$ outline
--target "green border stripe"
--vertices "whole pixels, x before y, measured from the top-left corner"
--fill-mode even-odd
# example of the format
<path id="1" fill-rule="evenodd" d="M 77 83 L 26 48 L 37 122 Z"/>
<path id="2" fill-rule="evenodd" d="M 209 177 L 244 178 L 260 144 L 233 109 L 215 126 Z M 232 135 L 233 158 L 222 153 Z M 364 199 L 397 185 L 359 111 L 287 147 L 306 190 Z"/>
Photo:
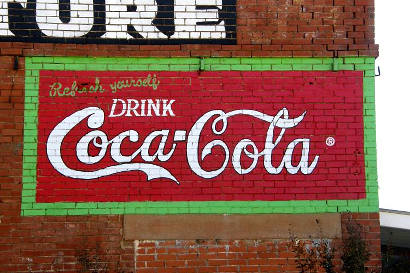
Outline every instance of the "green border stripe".
<path id="1" fill-rule="evenodd" d="M 21 215 L 27 216 L 42 215 L 73 215 L 118 214 L 171 214 L 194 213 L 220 214 L 225 213 L 236 214 L 289 213 L 367 212 L 379 212 L 378 199 L 375 118 L 375 105 L 374 100 L 375 94 L 374 67 L 375 59 L 371 57 L 321 58 L 134 58 L 120 57 L 116 58 L 96 57 L 26 57 L 25 89 L 24 132 L 23 168 L 23 187 L 22 194 Z M 365 166 L 366 176 L 366 199 L 357 200 L 284 201 L 195 201 L 173 202 L 80 202 L 36 203 L 36 187 L 37 141 L 39 70 L 107 71 L 111 70 L 132 71 L 221 71 L 226 70 L 249 71 L 337 71 L 341 70 L 356 71 L 363 71 L 363 105 Z"/>

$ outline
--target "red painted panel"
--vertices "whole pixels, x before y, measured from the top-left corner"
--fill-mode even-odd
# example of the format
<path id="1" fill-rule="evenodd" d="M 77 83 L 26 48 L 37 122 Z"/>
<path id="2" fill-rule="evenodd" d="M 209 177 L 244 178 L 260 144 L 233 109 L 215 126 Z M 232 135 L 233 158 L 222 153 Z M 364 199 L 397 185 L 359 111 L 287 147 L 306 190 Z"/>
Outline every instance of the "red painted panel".
<path id="1" fill-rule="evenodd" d="M 207 201 L 360 199 L 365 197 L 365 175 L 363 149 L 363 93 L 362 72 L 235 72 L 231 71 L 213 72 L 166 72 L 40 71 L 37 184 L 37 202 L 89 201 Z"/>

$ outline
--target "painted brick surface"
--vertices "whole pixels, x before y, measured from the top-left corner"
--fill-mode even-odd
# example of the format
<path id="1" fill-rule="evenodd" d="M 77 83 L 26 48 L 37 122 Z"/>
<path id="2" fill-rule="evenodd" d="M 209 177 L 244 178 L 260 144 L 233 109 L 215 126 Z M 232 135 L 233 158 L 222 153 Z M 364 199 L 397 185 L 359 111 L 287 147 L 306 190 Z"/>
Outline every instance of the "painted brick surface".
<path id="1" fill-rule="evenodd" d="M 264 254 L 253 250 L 254 241 L 223 242 L 223 247 L 241 245 L 245 247 L 241 250 L 217 254 L 227 256 L 215 266 L 208 256 L 215 254 L 204 252 L 199 258 L 185 257 L 187 250 L 201 252 L 209 249 L 208 244 L 220 247 L 215 241 L 203 242 L 181 241 L 157 241 L 153 243 L 157 252 L 179 253 L 179 256 L 143 261 L 154 257 L 135 256 L 135 250 L 139 253 L 153 250 L 146 249 L 145 242 L 122 241 L 120 230 L 122 223 L 122 216 L 87 216 L 95 214 L 152 213 L 272 213 L 339 212 L 347 211 L 360 212 L 374 212 L 378 210 L 376 177 L 375 172 L 376 164 L 374 130 L 374 60 L 370 58 L 323 59 L 295 58 L 268 59 L 262 58 L 226 59 L 191 59 L 113 58 L 95 59 L 91 62 L 86 58 L 26 58 L 25 76 L 20 69 L 15 72 L 12 68 L 14 58 L 4 58 L 7 71 L 3 76 L 4 80 L 2 94 L 10 99 L 3 103 L 2 117 L 3 123 L 2 134 L 2 149 L 9 157 L 2 157 L 3 174 L 1 203 L 2 213 L 1 223 L 3 252 L 2 257 L 15 256 L 2 262 L 2 270 L 6 272 L 42 272 L 46 270 L 62 270 L 66 272 L 76 272 L 80 267 L 78 260 L 83 250 L 88 250 L 91 256 L 97 251 L 114 273 L 120 267 L 131 270 L 136 266 L 139 272 L 187 272 L 201 269 L 213 273 L 216 266 L 218 271 L 245 272 L 259 271 L 284 272 L 294 270 L 294 255 L 281 250 L 286 244 L 286 240 L 263 241 L 258 243 L 267 250 Z M 307 78 L 318 73 L 337 75 L 359 75 L 363 94 L 363 144 L 366 180 L 366 198 L 357 200 L 276 201 L 230 202 L 156 202 L 143 205 L 135 202 L 68 202 L 40 203 L 36 201 L 36 193 L 35 169 L 23 167 L 22 157 L 23 151 L 23 124 L 25 129 L 24 166 L 30 166 L 31 158 L 35 158 L 34 152 L 37 148 L 37 137 L 33 142 L 29 132 L 37 132 L 38 92 L 39 70 L 58 72 L 66 69 L 80 73 L 90 67 L 95 72 L 102 62 L 100 72 L 109 71 L 114 74 L 132 68 L 137 71 L 156 71 L 160 73 L 170 70 L 197 71 L 201 67 L 211 70 L 227 71 L 233 68 L 278 73 L 301 75 L 305 74 Z M 372 246 L 375 256 L 369 265 L 378 267 L 378 214 L 358 213 L 355 217 L 366 217 L 362 222 L 368 230 L 366 239 Z M 26 82 L 25 104 L 23 98 L 24 78 Z M 273 245 L 278 245 L 278 251 L 271 251 Z M 268 258 L 263 258 L 264 255 L 272 255 Z M 333 69 L 342 71 L 328 72 Z M 16 79 L 8 83 L 9 78 Z M 31 216 L 40 214 L 49 216 Z M 164 244 L 170 249 L 164 250 Z M 23 180 L 23 187 L 18 185 Z M 20 218 L 20 211 L 25 217 Z M 39 245 L 47 248 L 38 249 Z M 82 214 L 86 216 L 69 216 Z M 341 243 L 335 240 L 335 245 Z M 71 81 L 70 74 L 66 74 Z"/>
<path id="2" fill-rule="evenodd" d="M 220 57 L 303 56 L 307 57 L 318 56 L 334 57 L 353 56 L 378 56 L 378 49 L 374 42 L 374 1 L 345 0 L 337 1 L 317 1 L 309 0 L 293 1 L 283 0 L 263 1 L 259 0 L 217 1 L 213 0 L 191 1 L 145 1 L 137 7 L 122 5 L 114 1 L 106 1 L 106 5 L 93 5 L 106 10 L 105 17 L 114 17 L 99 21 L 94 20 L 95 13 L 90 12 L 93 1 L 73 2 L 72 6 L 85 7 L 84 13 L 73 15 L 69 22 L 63 23 L 68 17 L 63 15 L 68 11 L 57 12 L 56 0 L 49 0 L 46 17 L 42 13 L 46 0 L 41 7 L 36 18 L 35 4 L 29 4 L 26 8 L 24 2 L 1 1 L 0 12 L 0 41 L 9 41 L 3 44 L 2 54 L 29 55 L 79 56 L 83 55 L 104 56 L 216 56 Z M 153 22 L 155 16 L 153 12 L 159 10 L 159 2 L 162 7 L 156 28 Z M 196 25 L 198 20 L 221 22 L 215 25 Z M 197 27 L 219 28 L 223 30 L 200 32 Z M 8 7 L 15 13 L 12 17 L 15 22 L 10 26 Z M 37 20 L 42 23 L 46 33 L 42 35 L 37 25 Z M 182 29 L 183 39 L 176 39 L 178 27 Z M 30 24 L 20 22 L 22 17 L 36 22 Z M 198 6 L 214 6 L 207 10 L 197 10 Z M 49 44 L 32 44 L 36 41 L 49 42 Z M 168 14 L 168 8 L 175 11 L 174 16 Z M 90 18 L 86 24 L 78 23 L 86 18 Z M 62 25 L 62 30 L 53 30 L 57 25 Z M 79 44 L 58 45 L 52 42 Z M 103 10 L 95 18 L 102 18 Z M 145 7 L 146 12 L 136 12 Z M 13 27 L 22 29 L 12 32 Z M 86 34 L 93 23 L 92 31 Z M 142 44 L 129 46 L 128 43 Z M 129 31 L 129 27 L 133 28 L 137 31 Z M 222 20 L 225 16 L 232 19 Z M 95 44 L 96 42 L 109 44 Z M 141 15 L 146 18 L 137 18 Z M 202 38 L 197 39 L 200 33 Z M 122 14 L 121 20 L 117 19 Z M 171 35 L 169 40 L 166 35 Z M 23 44 L 18 41 L 28 42 Z"/>
<path id="3" fill-rule="evenodd" d="M 282 59 L 250 59 L 242 58 L 220 59 L 167 59 L 57 58 L 28 58 L 26 65 L 25 141 L 24 151 L 22 215 L 47 215 L 145 213 L 296 213 L 360 211 L 377 211 L 377 189 L 374 175 L 375 165 L 372 121 L 374 114 L 372 102 L 373 61 L 369 58 L 324 59 L 318 58 Z M 228 134 L 218 133 L 211 126 L 211 116 L 197 124 L 201 117 L 214 110 L 222 110 L 229 114 L 242 110 L 240 118 L 235 114 L 226 122 Z M 145 110 L 126 110 L 127 104 L 136 109 L 136 103 L 150 98 L 174 101 L 166 112 L 161 109 L 162 102 L 148 115 L 148 104 Z M 254 157 L 238 159 L 242 150 L 233 154 L 239 142 L 250 138 L 254 144 Z M 288 129 L 276 128 L 257 116 L 264 116 L 268 119 L 285 116 L 285 107 L 292 124 Z M 91 112 L 83 112 L 90 107 L 99 111 L 105 120 L 90 132 Z M 209 152 L 207 161 L 199 158 L 208 143 L 218 143 L 219 149 Z M 90 144 L 92 132 L 105 135 L 94 140 L 107 143 L 103 148 Z M 119 89 L 117 83 L 135 78 L 134 86 Z M 339 62 L 338 67 L 345 70 L 326 72 L 326 68 L 335 66 Z M 140 140 L 124 141 L 131 133 L 137 135 Z M 74 128 L 65 132 L 63 119 L 70 119 L 67 126 Z M 202 66 L 212 71 L 190 72 Z M 138 80 L 147 82 L 146 87 L 138 86 Z M 157 136 L 151 137 L 165 129 L 171 130 Z M 293 150 L 288 146 L 299 142 Z M 157 153 L 170 155 L 159 158 Z M 160 149 L 160 138 L 165 148 Z M 243 115 L 245 109 L 252 114 Z M 216 135 L 222 142 L 215 142 Z M 115 137 L 125 133 L 121 139 Z M 275 144 L 274 150 L 267 148 Z M 289 151 L 295 155 L 287 157 Z M 145 155 L 142 149 L 149 149 Z M 201 135 L 200 140 L 192 140 Z"/>
<path id="4" fill-rule="evenodd" d="M 82 71 L 45 71 L 39 74 L 37 172 L 37 202 L 132 201 L 215 201 L 363 199 L 366 194 L 363 149 L 363 89 L 362 72 L 264 72 L 230 71 L 211 72 L 147 71 L 130 72 Z M 90 130 L 93 117 L 98 115 L 101 122 Z M 216 146 L 203 157 L 208 145 Z M 26 153 L 36 152 L 27 148 Z M 252 153 L 248 157 L 245 148 Z"/>
<path id="5" fill-rule="evenodd" d="M 2 1 L 0 8 L 0 37 L 5 40 L 18 41 L 30 41 L 34 39 L 40 42 L 72 42 L 82 43 L 86 42 L 103 43 L 135 43 L 139 44 L 154 43 L 169 44 L 182 43 L 202 43 L 206 42 L 227 43 L 234 43 L 236 36 L 236 0 L 198 0 L 194 1 L 180 0 L 171 1 L 167 0 L 158 1 L 148 0 L 136 3 L 132 1 L 125 2 L 112 0 L 104 1 L 99 0 L 77 1 L 37 0 L 32 3 L 19 3 L 8 1 Z"/>

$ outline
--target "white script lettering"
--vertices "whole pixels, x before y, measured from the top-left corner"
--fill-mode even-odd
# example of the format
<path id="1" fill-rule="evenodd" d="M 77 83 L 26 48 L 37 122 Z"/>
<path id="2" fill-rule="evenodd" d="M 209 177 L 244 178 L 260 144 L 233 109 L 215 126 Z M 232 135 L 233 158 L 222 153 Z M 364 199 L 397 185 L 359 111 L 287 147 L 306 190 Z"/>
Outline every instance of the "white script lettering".
<path id="1" fill-rule="evenodd" d="M 266 138 L 265 149 L 259 153 L 255 143 L 248 139 L 243 139 L 236 145 L 232 157 L 232 161 L 235 171 L 240 174 L 246 174 L 252 171 L 255 167 L 260 156 L 264 156 L 264 165 L 267 172 L 271 174 L 279 174 L 282 170 L 284 166 L 290 174 L 296 174 L 300 169 L 303 174 L 309 174 L 313 172 L 319 160 L 319 156 L 315 156 L 313 162 L 309 165 L 308 161 L 309 157 L 309 139 L 297 139 L 291 142 L 288 146 L 280 164 L 277 168 L 273 167 L 271 163 L 273 150 L 281 140 L 286 130 L 286 129 L 296 127 L 304 118 L 306 112 L 294 119 L 289 119 L 288 110 L 284 108 L 273 117 L 257 111 L 249 110 L 239 110 L 226 113 L 220 110 L 211 111 L 202 116 L 193 126 L 189 134 L 187 144 L 187 154 L 188 162 L 192 170 L 199 176 L 206 178 L 212 178 L 218 176 L 226 167 L 229 157 L 229 150 L 226 144 L 221 140 L 214 140 L 205 145 L 201 154 L 201 160 L 211 153 L 212 147 L 219 146 L 224 150 L 225 158 L 224 162 L 219 169 L 212 171 L 206 171 L 202 169 L 199 163 L 198 157 L 199 139 L 203 128 L 205 124 L 211 117 L 216 116 L 212 124 L 212 130 L 215 135 L 221 135 L 225 132 L 228 122 L 228 118 L 237 115 L 248 115 L 270 123 Z M 292 156 L 295 147 L 298 143 L 302 143 L 302 155 L 299 163 L 296 167 L 292 165 Z M 242 152 L 251 159 L 253 160 L 251 166 L 246 169 L 242 169 L 240 160 Z M 274 132 L 275 126 L 281 129 L 279 134 L 274 142 Z M 220 130 L 216 129 L 218 122 L 222 122 L 222 127 Z M 253 151 L 249 152 L 245 147 L 252 146 Z"/>
<path id="2" fill-rule="evenodd" d="M 98 107 L 89 107 L 76 112 L 66 118 L 55 127 L 50 134 L 47 141 L 47 155 L 50 162 L 57 171 L 65 176 L 77 179 L 93 179 L 118 173 L 133 171 L 141 171 L 148 175 L 148 180 L 159 178 L 169 179 L 179 184 L 178 180 L 166 169 L 151 163 L 131 163 L 139 154 L 144 162 L 152 162 L 157 159 L 161 162 L 166 162 L 171 158 L 177 146 L 176 142 L 187 141 L 186 154 L 189 166 L 194 173 L 200 177 L 208 179 L 216 177 L 226 169 L 230 158 L 230 152 L 228 146 L 223 140 L 217 139 L 211 141 L 205 145 L 201 152 L 199 151 L 201 134 L 207 122 L 214 118 L 211 124 L 214 136 L 220 136 L 225 133 L 229 118 L 239 115 L 246 115 L 269 123 L 264 148 L 260 153 L 255 143 L 249 139 L 242 139 L 235 146 L 231 159 L 235 171 L 242 175 L 250 173 L 256 167 L 259 157 L 263 157 L 264 168 L 270 174 L 279 174 L 285 169 L 290 174 L 301 173 L 307 175 L 311 174 L 317 166 L 319 159 L 317 154 L 309 164 L 310 139 L 298 138 L 289 143 L 278 166 L 273 166 L 272 161 L 273 150 L 277 147 L 287 129 L 296 127 L 304 119 L 306 112 L 295 118 L 289 118 L 289 114 L 286 108 L 281 109 L 274 117 L 254 110 L 237 110 L 226 113 L 220 110 L 213 110 L 206 113 L 195 122 L 186 138 L 186 131 L 180 130 L 175 131 L 171 150 L 165 153 L 165 145 L 169 138 L 170 130 L 164 130 L 154 131 L 148 134 L 138 149 L 132 155 L 124 156 L 121 152 L 121 144 L 125 138 L 133 143 L 137 143 L 139 139 L 139 134 L 135 129 L 122 132 L 110 140 L 104 132 L 98 129 L 104 124 L 104 112 Z M 79 161 L 85 164 L 91 165 L 100 162 L 106 155 L 109 145 L 111 145 L 110 156 L 118 164 L 93 171 L 82 171 L 69 168 L 63 160 L 61 154 L 61 147 L 64 139 L 70 131 L 86 118 L 88 127 L 93 130 L 84 135 L 76 145 L 76 154 Z M 202 168 L 201 164 L 217 145 L 223 149 L 224 159 L 220 167 L 211 171 L 207 171 Z M 123 106 L 121 113 L 115 113 L 115 107 L 114 102 L 109 117 L 113 117 L 136 111 L 134 107 L 125 109 L 127 104 L 124 100 L 114 99 L 115 103 L 119 100 Z M 301 145 L 301 155 L 298 164 L 292 164 L 293 154 L 297 145 Z M 241 156 L 246 156 L 252 160 L 251 166 L 244 168 L 241 164 Z M 153 154 L 148 154 L 152 149 L 151 145 L 157 137 L 161 141 Z M 99 150 L 98 154 L 91 156 L 89 150 L 90 144 Z M 167 111 L 173 114 L 170 105 Z M 202 156 L 199 161 L 199 152 Z M 279 134 L 274 135 L 279 129 Z"/>

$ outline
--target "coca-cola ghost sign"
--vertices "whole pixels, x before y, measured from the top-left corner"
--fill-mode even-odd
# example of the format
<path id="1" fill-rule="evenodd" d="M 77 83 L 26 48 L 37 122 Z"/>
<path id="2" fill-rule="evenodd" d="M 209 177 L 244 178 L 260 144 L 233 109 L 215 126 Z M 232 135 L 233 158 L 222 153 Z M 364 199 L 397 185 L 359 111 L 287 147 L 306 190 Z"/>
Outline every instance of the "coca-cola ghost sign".
<path id="1" fill-rule="evenodd" d="M 113 72 L 91 71 L 41 71 L 39 89 L 37 177 L 37 202 L 138 201 L 214 201 L 359 199 L 365 197 L 365 182 L 363 148 L 363 135 L 362 76 L 360 72 L 321 72 L 306 74 L 299 72 L 200 72 L 119 71 Z"/>

